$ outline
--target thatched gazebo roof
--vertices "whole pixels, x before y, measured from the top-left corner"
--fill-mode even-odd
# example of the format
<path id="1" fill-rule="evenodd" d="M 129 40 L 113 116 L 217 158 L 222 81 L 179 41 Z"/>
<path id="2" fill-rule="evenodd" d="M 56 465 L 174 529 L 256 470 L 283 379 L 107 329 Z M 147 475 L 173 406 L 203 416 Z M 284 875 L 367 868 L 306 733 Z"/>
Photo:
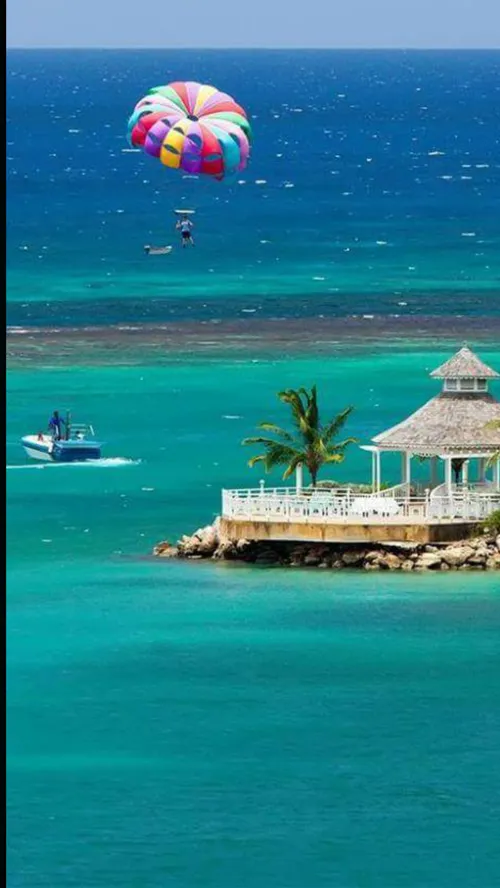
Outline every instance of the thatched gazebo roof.
<path id="1" fill-rule="evenodd" d="M 472 379 L 476 378 L 481 379 L 489 379 L 500 378 L 500 374 L 485 364 L 465 345 L 451 358 L 436 369 L 429 375 L 433 378 L 446 379 Z"/>
<path id="2" fill-rule="evenodd" d="M 491 423 L 500 422 L 500 403 L 487 391 L 442 391 L 405 420 L 373 438 L 373 443 L 382 450 L 400 451 L 429 456 L 446 454 L 481 453 L 493 453 L 500 450 L 500 428 L 491 427 Z M 465 346 L 457 354 L 430 375 L 434 377 L 447 379 L 452 378 L 496 378 L 500 375 L 487 366 Z"/>

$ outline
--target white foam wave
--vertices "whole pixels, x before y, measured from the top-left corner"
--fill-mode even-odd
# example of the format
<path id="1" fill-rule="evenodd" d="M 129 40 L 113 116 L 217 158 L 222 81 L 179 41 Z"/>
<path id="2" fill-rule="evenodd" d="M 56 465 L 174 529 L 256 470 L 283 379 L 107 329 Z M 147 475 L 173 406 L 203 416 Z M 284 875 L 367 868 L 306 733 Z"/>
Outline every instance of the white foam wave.
<path id="1" fill-rule="evenodd" d="M 27 464 L 11 465 L 6 466 L 6 470 L 38 470 L 50 468 L 80 468 L 84 467 L 101 468 L 110 468 L 135 465 L 139 465 L 142 461 L 118 457 L 113 457 L 109 458 L 104 458 L 79 462 L 77 461 L 65 463 L 53 462 L 48 461 L 44 462 Z"/>

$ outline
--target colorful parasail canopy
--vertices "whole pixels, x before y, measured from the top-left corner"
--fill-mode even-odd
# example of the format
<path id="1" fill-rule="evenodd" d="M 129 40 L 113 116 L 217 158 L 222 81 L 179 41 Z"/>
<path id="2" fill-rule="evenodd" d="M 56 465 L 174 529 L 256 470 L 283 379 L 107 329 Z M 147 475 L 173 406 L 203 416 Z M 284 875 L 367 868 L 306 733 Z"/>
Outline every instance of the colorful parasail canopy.
<path id="1" fill-rule="evenodd" d="M 251 130 L 245 111 L 228 95 L 210 86 L 192 82 L 175 82 L 168 85 L 154 88 L 136 105 L 128 125 L 129 143 L 135 147 L 142 147 L 147 154 L 158 158 L 167 167 L 180 169 L 191 174 L 205 174 L 220 179 L 246 168 L 250 152 Z"/>

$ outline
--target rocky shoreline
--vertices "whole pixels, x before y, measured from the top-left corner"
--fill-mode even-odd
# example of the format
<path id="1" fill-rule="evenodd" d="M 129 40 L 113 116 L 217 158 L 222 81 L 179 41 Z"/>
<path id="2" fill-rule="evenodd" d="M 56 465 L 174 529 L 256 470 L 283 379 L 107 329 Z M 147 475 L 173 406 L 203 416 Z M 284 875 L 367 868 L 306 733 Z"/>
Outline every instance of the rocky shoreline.
<path id="1" fill-rule="evenodd" d="M 191 535 L 185 535 L 174 545 L 166 541 L 160 542 L 154 549 L 153 554 L 158 557 L 196 560 L 205 559 L 243 562 L 266 566 L 312 567 L 335 570 L 351 568 L 370 571 L 387 570 L 417 571 L 438 570 L 500 570 L 500 534 L 485 532 L 473 538 L 450 544 L 437 545 L 405 543 L 364 544 L 255 541 L 240 540 L 236 542 L 223 538 L 220 533 L 218 519 L 211 525 L 201 528 Z"/>

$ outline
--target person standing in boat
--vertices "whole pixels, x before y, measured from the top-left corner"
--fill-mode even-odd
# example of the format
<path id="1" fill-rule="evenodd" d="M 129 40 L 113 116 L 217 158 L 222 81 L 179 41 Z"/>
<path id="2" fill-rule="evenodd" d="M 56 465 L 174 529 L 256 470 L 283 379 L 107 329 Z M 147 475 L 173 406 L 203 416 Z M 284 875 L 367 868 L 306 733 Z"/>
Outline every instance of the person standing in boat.
<path id="1" fill-rule="evenodd" d="M 62 426 L 65 425 L 65 421 L 59 416 L 59 412 L 55 409 L 49 423 L 48 429 L 51 433 L 54 440 L 61 440 L 62 434 Z"/>

